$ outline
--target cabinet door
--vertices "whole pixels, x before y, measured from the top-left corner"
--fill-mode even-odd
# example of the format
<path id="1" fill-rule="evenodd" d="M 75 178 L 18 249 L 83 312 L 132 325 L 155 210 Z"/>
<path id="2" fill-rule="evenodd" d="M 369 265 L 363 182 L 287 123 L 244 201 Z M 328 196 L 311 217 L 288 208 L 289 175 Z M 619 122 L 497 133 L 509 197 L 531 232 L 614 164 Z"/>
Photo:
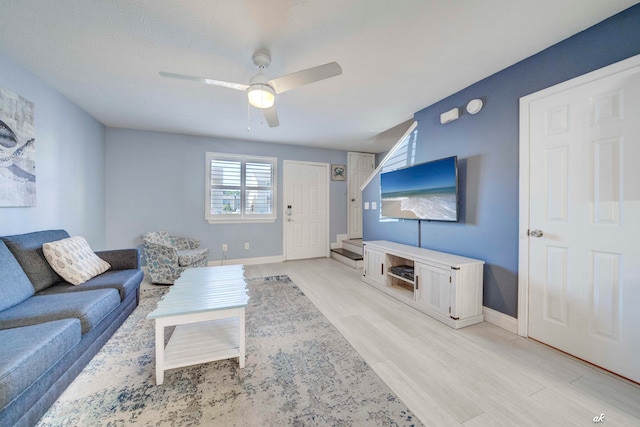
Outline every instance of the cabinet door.
<path id="1" fill-rule="evenodd" d="M 417 303 L 435 310 L 445 315 L 449 316 L 451 304 L 451 270 L 420 263 L 415 263 L 416 287 L 415 295 Z"/>
<path id="2" fill-rule="evenodd" d="M 381 285 L 385 285 L 384 260 L 384 253 L 374 250 L 368 249 L 365 245 L 364 254 L 364 266 L 363 275 Z"/>

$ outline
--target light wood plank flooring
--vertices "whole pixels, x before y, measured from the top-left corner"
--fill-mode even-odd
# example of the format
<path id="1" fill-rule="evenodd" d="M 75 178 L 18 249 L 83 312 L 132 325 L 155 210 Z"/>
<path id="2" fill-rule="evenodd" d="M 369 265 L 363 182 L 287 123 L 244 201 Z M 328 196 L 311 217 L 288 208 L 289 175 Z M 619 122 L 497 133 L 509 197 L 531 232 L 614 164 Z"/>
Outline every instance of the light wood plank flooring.
<path id="1" fill-rule="evenodd" d="M 640 426 L 640 387 L 616 377 L 534 341 L 520 337 L 485 322 L 457 330 L 452 329 L 378 291 L 360 280 L 361 270 L 352 269 L 328 258 L 246 266 L 247 278 L 286 274 L 293 280 L 388 385 L 419 418 L 426 425 L 449 426 L 579 426 L 594 425 L 593 418 L 604 413 L 604 425 Z"/>

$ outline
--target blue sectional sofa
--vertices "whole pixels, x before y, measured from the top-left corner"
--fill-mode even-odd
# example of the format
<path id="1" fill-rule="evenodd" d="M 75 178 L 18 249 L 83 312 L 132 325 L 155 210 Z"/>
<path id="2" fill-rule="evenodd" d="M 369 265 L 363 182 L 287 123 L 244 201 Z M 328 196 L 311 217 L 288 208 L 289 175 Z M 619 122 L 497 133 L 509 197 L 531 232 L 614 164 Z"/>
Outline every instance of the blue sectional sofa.
<path id="1" fill-rule="evenodd" d="M 42 252 L 42 244 L 67 238 L 69 234 L 63 230 L 48 230 L 19 235 L 0 237 L 0 426 L 33 426 L 138 305 L 140 284 L 143 278 L 137 249 L 103 251 L 95 253 L 112 266 L 109 270 L 77 286 L 65 282 L 49 265 Z"/>

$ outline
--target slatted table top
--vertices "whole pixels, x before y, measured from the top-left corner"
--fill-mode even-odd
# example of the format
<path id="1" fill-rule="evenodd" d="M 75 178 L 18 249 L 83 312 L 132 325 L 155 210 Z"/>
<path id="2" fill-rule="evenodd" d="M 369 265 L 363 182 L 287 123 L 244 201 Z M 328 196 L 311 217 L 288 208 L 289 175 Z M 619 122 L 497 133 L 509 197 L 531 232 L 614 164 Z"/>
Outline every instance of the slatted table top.
<path id="1" fill-rule="evenodd" d="M 151 319 L 188 314 L 242 307 L 247 305 L 249 298 L 244 275 L 244 267 L 240 265 L 192 268 L 184 271 L 167 293 L 162 297 L 154 311 L 148 314 L 147 318 Z"/>

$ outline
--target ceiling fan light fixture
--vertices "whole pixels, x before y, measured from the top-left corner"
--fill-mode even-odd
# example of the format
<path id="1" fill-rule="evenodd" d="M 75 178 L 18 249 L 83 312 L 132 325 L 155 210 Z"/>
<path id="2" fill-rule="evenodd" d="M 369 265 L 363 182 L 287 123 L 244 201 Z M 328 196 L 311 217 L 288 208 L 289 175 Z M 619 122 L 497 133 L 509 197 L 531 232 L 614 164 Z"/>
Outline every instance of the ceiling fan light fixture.
<path id="1" fill-rule="evenodd" d="M 261 109 L 265 109 L 270 108 L 274 105 L 275 99 L 275 93 L 273 89 L 268 85 L 264 84 L 252 84 L 247 91 L 248 91 L 248 100 L 251 105 L 257 108 Z"/>
<path id="2" fill-rule="evenodd" d="M 228 82 L 202 77 L 170 73 L 161 71 L 160 76 L 193 81 L 238 90 L 246 91 L 248 100 L 247 108 L 249 113 L 251 106 L 260 109 L 267 123 L 271 128 L 279 126 L 279 122 L 275 106 L 275 95 L 312 83 L 342 74 L 342 69 L 338 63 L 333 62 L 295 72 L 272 79 L 268 79 L 263 73 L 264 69 L 270 65 L 271 61 L 270 52 L 263 48 L 256 50 L 252 58 L 254 63 L 258 68 L 258 74 L 251 77 L 248 84 Z"/>

